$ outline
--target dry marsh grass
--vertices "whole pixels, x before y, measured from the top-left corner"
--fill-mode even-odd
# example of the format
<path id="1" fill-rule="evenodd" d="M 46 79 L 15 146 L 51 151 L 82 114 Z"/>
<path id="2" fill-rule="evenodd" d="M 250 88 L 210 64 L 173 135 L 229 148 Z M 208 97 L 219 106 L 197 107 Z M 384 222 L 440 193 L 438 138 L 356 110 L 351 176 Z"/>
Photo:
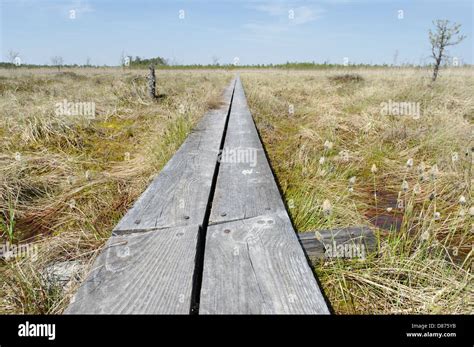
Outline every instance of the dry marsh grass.
<path id="1" fill-rule="evenodd" d="M 33 69 L 0 70 L 0 214 L 1 242 L 25 243 L 38 248 L 37 256 L 21 258 L 0 263 L 0 313 L 61 313 L 77 283 L 64 287 L 49 275 L 47 269 L 60 262 L 69 262 L 79 266 L 78 278 L 86 272 L 95 253 L 100 249 L 116 223 L 146 187 L 150 180 L 172 156 L 195 123 L 208 109 L 218 107 L 222 91 L 233 75 L 226 72 L 157 71 L 157 87 L 160 97 L 155 101 L 147 99 L 145 71 L 125 71 L 118 69 L 72 69 L 59 73 L 49 69 Z M 95 106 L 95 117 L 62 115 L 57 113 L 57 104 L 65 99 L 69 102 L 93 102 Z"/>
<path id="2" fill-rule="evenodd" d="M 421 69 L 349 69 L 322 71 L 276 71 L 242 72 L 242 78 L 250 106 L 297 229 L 301 232 L 365 224 L 375 229 L 379 241 L 378 251 L 363 259 L 327 259 L 314 264 L 328 298 L 337 313 L 474 313 L 472 277 L 474 214 L 472 189 L 473 179 L 473 150 L 474 74 L 471 68 L 446 70 L 434 85 L 430 83 L 430 71 Z M 383 109 L 390 103 L 402 107 L 413 104 L 410 114 L 400 115 L 391 105 L 388 114 Z"/>
<path id="3" fill-rule="evenodd" d="M 250 106 L 297 229 L 301 232 L 366 224 L 376 229 L 379 242 L 378 250 L 364 259 L 328 259 L 313 264 L 336 313 L 473 313 L 472 256 L 474 217 L 472 189 L 473 159 L 474 75 L 472 69 L 445 70 L 437 83 L 431 86 L 429 71 L 409 69 L 372 69 L 313 71 L 243 71 L 241 75 Z M 0 313 L 60 313 L 116 223 L 146 187 L 152 177 L 171 157 L 199 117 L 207 110 L 220 106 L 220 94 L 232 75 L 223 71 L 157 71 L 159 100 L 153 102 L 146 97 L 145 71 L 126 71 L 115 69 L 75 69 L 57 73 L 51 69 L 37 70 L 0 70 L 0 214 L 1 242 L 22 242 L 37 247 L 37 255 L 0 263 Z M 72 102 L 95 102 L 96 117 L 57 116 L 54 106 L 65 99 Z M 382 103 L 407 102 L 419 105 L 420 117 L 382 114 Z M 65 265 L 75 268 L 72 282 L 51 274 L 50 267 Z"/>

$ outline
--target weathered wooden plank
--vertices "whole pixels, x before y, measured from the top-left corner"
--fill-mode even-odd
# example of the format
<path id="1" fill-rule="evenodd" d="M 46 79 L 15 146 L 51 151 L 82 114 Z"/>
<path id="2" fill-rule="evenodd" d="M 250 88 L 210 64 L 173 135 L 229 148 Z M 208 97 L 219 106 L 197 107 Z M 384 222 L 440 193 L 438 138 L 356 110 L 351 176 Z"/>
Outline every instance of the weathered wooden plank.
<path id="1" fill-rule="evenodd" d="M 251 161 L 225 160 L 225 155 L 221 162 L 207 231 L 199 312 L 206 314 L 267 314 L 286 313 L 295 314 L 318 313 L 330 313 L 292 226 L 284 205 L 249 111 L 240 79 L 237 79 L 224 147 L 224 152 L 240 149 L 252 149 L 256 151 L 257 161 L 253 166 Z"/>
<path id="2" fill-rule="evenodd" d="M 297 234 L 301 244 L 308 256 L 312 258 L 324 259 L 325 258 L 332 258 L 338 255 L 333 252 L 327 252 L 330 246 L 333 249 L 338 246 L 354 245 L 363 248 L 364 255 L 374 251 L 377 249 L 377 239 L 374 233 L 370 228 L 364 226 L 356 227 L 352 227 L 329 230 L 318 230 L 314 232 L 303 232 Z"/>
<path id="3" fill-rule="evenodd" d="M 200 313 L 205 314 L 320 314 L 329 313 L 328 309 L 312 272 L 308 264 L 286 212 L 282 211 L 253 218 L 209 226 L 207 233 L 203 278 L 200 302 Z"/>
<path id="4" fill-rule="evenodd" d="M 324 245 L 321 241 L 316 238 L 314 232 L 303 232 L 301 233 L 297 233 L 298 238 L 307 256 L 311 258 L 316 258 L 320 259 L 325 257 L 325 249 Z"/>
<path id="5" fill-rule="evenodd" d="M 279 192 L 269 168 L 263 151 L 259 149 L 256 153 L 258 159 L 255 167 L 250 166 L 246 163 L 221 163 L 219 171 L 218 181 L 214 197 L 210 220 L 210 224 L 228 221 L 249 218 L 268 213 L 284 210 L 285 208 L 280 196 Z"/>
<path id="6" fill-rule="evenodd" d="M 196 225 L 146 232 L 114 236 L 110 238 L 105 247 L 94 263 L 93 269 L 74 297 L 65 313 L 74 314 L 189 314 L 191 305 L 191 296 L 195 263 L 196 247 L 199 227 Z"/>
<path id="7" fill-rule="evenodd" d="M 195 151 L 182 151 L 175 155 L 172 159 L 154 180 L 130 210 L 114 229 L 115 233 L 133 232 L 180 226 L 202 224 L 211 189 L 211 185 L 217 159 L 217 153 L 210 151 L 195 152 Z"/>
<path id="8" fill-rule="evenodd" d="M 210 194 L 212 178 L 215 172 L 217 161 L 235 81 L 232 81 L 225 91 L 224 96 L 224 104 L 220 109 L 211 111 L 207 113 L 187 138 L 177 152 L 114 229 L 115 233 L 135 232 L 180 226 L 202 224 Z"/>
<path id="9" fill-rule="evenodd" d="M 224 104 L 220 109 L 208 112 L 201 120 L 176 153 L 120 222 L 115 229 L 105 248 L 97 258 L 91 272 L 76 294 L 66 312 L 71 314 L 86 313 L 158 313 L 189 314 L 191 309 L 198 247 L 198 236 L 205 219 L 211 192 L 212 182 L 218 166 L 217 161 L 223 137 L 235 81 L 234 79 L 224 93 Z"/>
<path id="10" fill-rule="evenodd" d="M 234 93 L 234 98 L 232 104 L 232 109 L 225 141 L 225 146 L 230 148 L 245 147 L 255 148 L 259 150 L 263 148 L 249 108 L 247 102 L 241 79 L 239 77 L 236 81 Z"/>
<path id="11" fill-rule="evenodd" d="M 247 104 L 241 81 L 237 79 L 229 121 L 219 172 L 210 218 L 210 224 L 253 217 L 278 211 L 285 210 L 280 194 L 264 151 Z"/>

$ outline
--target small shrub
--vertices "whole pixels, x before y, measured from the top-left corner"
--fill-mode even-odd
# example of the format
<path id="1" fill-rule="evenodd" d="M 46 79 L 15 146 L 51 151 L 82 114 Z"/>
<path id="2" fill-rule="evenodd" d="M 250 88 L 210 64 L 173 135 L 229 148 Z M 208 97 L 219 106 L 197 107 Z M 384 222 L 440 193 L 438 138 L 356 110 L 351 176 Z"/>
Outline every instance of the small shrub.
<path id="1" fill-rule="evenodd" d="M 364 78 L 361 76 L 357 74 L 344 74 L 340 75 L 336 75 L 328 77 L 328 78 L 331 82 L 340 84 L 351 83 L 356 83 L 363 82 Z"/>

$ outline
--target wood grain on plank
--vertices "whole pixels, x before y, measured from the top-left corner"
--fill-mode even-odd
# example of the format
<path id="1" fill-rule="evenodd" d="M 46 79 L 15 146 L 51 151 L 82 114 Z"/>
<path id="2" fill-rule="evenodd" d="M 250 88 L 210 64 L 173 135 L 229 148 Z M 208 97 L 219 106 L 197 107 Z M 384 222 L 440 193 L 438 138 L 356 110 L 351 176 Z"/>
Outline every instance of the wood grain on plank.
<path id="1" fill-rule="evenodd" d="M 246 163 L 221 163 L 211 212 L 210 223 L 218 223 L 232 220 L 245 219 L 268 213 L 285 210 L 285 207 L 265 157 L 264 151 L 260 150 L 255 152 L 257 157 L 257 165 L 253 167 Z"/>
<path id="2" fill-rule="evenodd" d="M 218 223 L 233 220 L 249 218 L 264 214 L 285 210 L 279 191 L 249 110 L 240 79 L 238 79 L 235 86 L 234 96 L 219 171 L 210 218 L 210 223 Z"/>
<path id="3" fill-rule="evenodd" d="M 196 248 L 199 226 L 192 226 L 180 227 L 140 233 L 129 234 L 111 237 L 93 265 L 93 269 L 76 294 L 65 313 L 74 314 L 189 314 L 190 310 Z"/>
<path id="4" fill-rule="evenodd" d="M 219 109 L 208 112 L 190 134 L 180 148 L 114 229 L 115 233 L 135 232 L 180 226 L 202 224 L 210 194 L 212 178 L 214 174 L 227 116 L 235 81 L 232 81 L 225 91 L 224 96 L 224 105 Z"/>
<path id="5" fill-rule="evenodd" d="M 253 149 L 256 154 L 257 162 L 234 160 L 221 160 L 209 223 L 207 231 L 200 302 L 200 313 L 209 314 L 292 314 L 329 313 L 326 303 L 292 226 L 265 154 L 247 104 L 241 82 L 239 78 L 236 83 L 223 154 L 241 149 Z"/>
<path id="6" fill-rule="evenodd" d="M 235 81 L 232 81 L 224 94 L 224 105 L 219 109 L 208 112 L 189 135 L 178 151 L 115 228 L 112 236 L 96 260 L 92 271 L 78 291 L 66 312 L 71 314 L 88 313 L 152 313 L 189 314 L 191 309 L 197 247 L 199 230 L 204 221 L 211 190 L 212 182 L 217 166 L 217 161 Z"/>
<path id="7" fill-rule="evenodd" d="M 134 232 L 179 226 L 202 224 L 209 196 L 213 176 L 217 159 L 217 153 L 212 151 L 204 151 L 199 152 L 183 150 L 175 155 L 155 179 L 125 216 L 114 229 L 114 233 Z"/>
<path id="8" fill-rule="evenodd" d="M 205 314 L 325 314 L 329 312 L 311 269 L 308 264 L 286 212 L 282 211 L 277 213 L 209 226 L 207 232 L 203 279 L 200 302 L 200 313 Z"/>

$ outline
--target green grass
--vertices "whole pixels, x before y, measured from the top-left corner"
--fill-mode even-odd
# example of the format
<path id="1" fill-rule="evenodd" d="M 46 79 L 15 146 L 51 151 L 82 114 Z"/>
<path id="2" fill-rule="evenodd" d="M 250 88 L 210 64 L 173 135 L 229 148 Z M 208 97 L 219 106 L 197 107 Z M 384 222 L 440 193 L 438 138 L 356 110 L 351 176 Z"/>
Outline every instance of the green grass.
<path id="1" fill-rule="evenodd" d="M 21 258 L 0 264 L 0 276 L 6 280 L 0 282 L 0 313 L 61 313 L 77 286 L 77 280 L 58 291 L 45 274 L 45 269 L 59 262 L 76 262 L 83 266 L 80 275 L 85 275 L 95 255 L 110 235 L 112 229 L 180 146 L 191 129 L 205 112 L 219 104 L 221 94 L 233 75 L 227 72 L 185 71 L 157 71 L 157 91 L 160 97 L 155 100 L 148 99 L 146 79 L 147 70 L 138 70 L 93 68 L 89 69 L 64 69 L 59 73 L 49 69 L 22 69 L 0 70 L 0 133 L 9 135 L 0 137 L 0 215 L 2 234 L 0 242 L 13 241 L 38 246 L 38 259 Z M 65 99 L 72 102 L 95 102 L 96 114 L 91 120 L 78 116 L 63 116 L 55 113 L 55 105 Z"/>
<path id="2" fill-rule="evenodd" d="M 473 72 L 468 69 L 448 70 L 433 86 L 426 71 L 411 69 L 371 69 L 343 70 L 330 71 L 244 72 L 242 77 L 249 104 L 296 227 L 299 232 L 362 225 L 371 227 L 376 234 L 379 246 L 375 253 L 362 260 L 325 259 L 314 263 L 315 269 L 336 312 L 341 313 L 473 313 L 472 265 L 473 220 L 467 210 L 473 205 L 471 185 L 473 160 L 472 124 L 464 117 L 474 106 L 470 92 L 474 87 Z M 422 113 L 420 118 L 381 115 L 381 103 L 390 101 L 402 102 L 419 102 Z M 392 221 L 392 231 L 381 229 L 371 222 L 380 215 Z M 330 215 L 324 214 L 323 205 L 326 199 L 332 206 Z M 440 169 L 436 178 L 430 180 L 430 171 L 435 165 Z M 408 169 L 406 163 L 412 157 L 414 166 Z M 401 188 L 404 181 L 409 185 L 406 192 Z M 333 144 L 331 148 L 324 148 L 326 140 Z M 355 185 L 348 182 L 352 176 L 356 177 Z M 456 161 L 451 160 L 454 152 L 459 154 Z M 379 169 L 374 173 L 370 170 L 374 164 Z M 463 205 L 459 203 L 460 196 L 466 197 Z M 421 190 L 416 195 L 413 190 L 416 185 Z M 294 113 L 290 114 L 288 105 L 293 105 Z"/>
<path id="3" fill-rule="evenodd" d="M 14 202 L 11 195 L 8 200 L 8 211 L 4 212 L 3 216 L 0 216 L 0 230 L 2 237 L 7 237 L 9 242 L 12 243 L 15 238 L 15 226 L 16 222 L 15 217 L 15 206 L 18 201 L 17 197 Z"/>

